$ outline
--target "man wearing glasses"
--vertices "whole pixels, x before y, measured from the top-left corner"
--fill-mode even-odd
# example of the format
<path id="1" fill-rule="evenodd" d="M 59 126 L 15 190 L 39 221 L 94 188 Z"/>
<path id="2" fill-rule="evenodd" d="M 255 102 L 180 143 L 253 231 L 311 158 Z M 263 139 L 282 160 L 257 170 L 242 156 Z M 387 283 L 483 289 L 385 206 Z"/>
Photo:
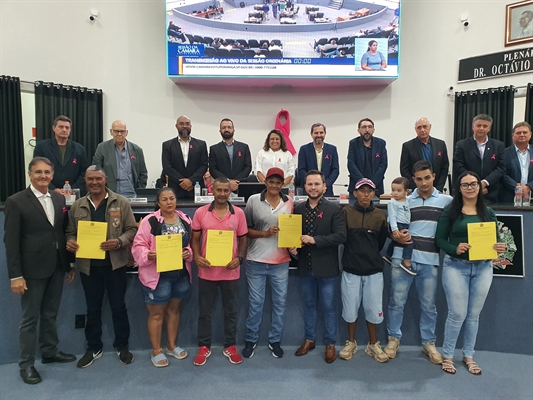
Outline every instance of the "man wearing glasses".
<path id="1" fill-rule="evenodd" d="M 350 140 L 348 154 L 348 167 L 350 178 L 348 190 L 351 199 L 355 199 L 354 192 L 355 183 L 364 178 L 370 179 L 376 185 L 376 194 L 378 197 L 385 192 L 383 182 L 385 173 L 388 165 L 386 145 L 385 140 L 373 136 L 375 130 L 373 121 L 369 118 L 364 118 L 358 122 L 358 131 L 361 136 Z"/>
<path id="2" fill-rule="evenodd" d="M 92 161 L 92 165 L 97 165 L 103 168 L 108 178 L 107 187 L 113 191 L 127 198 L 131 198 L 136 197 L 135 188 L 145 188 L 147 183 L 147 171 L 143 151 L 138 145 L 126 140 L 128 133 L 126 125 L 123 121 L 117 120 L 112 123 L 110 131 L 112 139 L 99 144 Z"/>

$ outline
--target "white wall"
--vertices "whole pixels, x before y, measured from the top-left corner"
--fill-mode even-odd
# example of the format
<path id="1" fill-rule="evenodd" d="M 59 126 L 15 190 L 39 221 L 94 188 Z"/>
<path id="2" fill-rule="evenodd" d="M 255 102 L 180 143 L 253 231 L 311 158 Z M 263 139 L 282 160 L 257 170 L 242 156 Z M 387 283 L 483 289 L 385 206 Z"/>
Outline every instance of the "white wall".
<path id="1" fill-rule="evenodd" d="M 246 89 L 177 87 L 166 76 L 166 30 L 164 1 L 111 1 L 107 2 L 71 0 L 67 2 L 43 1 L 21 2 L 1 0 L 0 21 L 1 74 L 17 76 L 28 81 L 42 80 L 104 89 L 105 130 L 115 118 L 127 121 L 130 140 L 140 145 L 145 151 L 151 181 L 159 176 L 161 143 L 175 135 L 174 121 L 180 114 L 187 114 L 193 122 L 193 135 L 213 144 L 219 140 L 218 123 L 224 116 L 235 120 L 236 138 L 249 144 L 254 155 L 260 149 L 268 131 L 273 128 L 274 117 L 281 108 L 289 110 L 291 117 L 291 137 L 296 147 L 309 141 L 309 128 L 313 122 L 324 122 L 328 131 L 327 141 L 337 145 L 341 162 L 341 175 L 336 183 L 348 183 L 346 159 L 348 141 L 356 135 L 356 125 L 359 118 L 370 117 L 376 122 L 376 135 L 387 140 L 389 157 L 386 185 L 399 174 L 399 158 L 402 143 L 414 136 L 413 124 L 417 117 L 427 116 L 433 124 L 432 135 L 445 139 L 451 152 L 453 129 L 453 102 L 446 96 L 449 86 L 463 90 L 509 85 L 522 86 L 531 80 L 531 73 L 462 84 L 456 84 L 458 59 L 504 50 L 505 6 L 510 0 L 472 1 L 403 0 L 402 5 L 402 38 L 400 78 L 388 87 L 333 90 L 326 89 L 277 91 L 269 89 Z M 92 8 L 99 10 L 99 19 L 91 24 L 88 17 Z M 460 15 L 469 14 L 470 25 L 466 30 L 460 22 Z"/>

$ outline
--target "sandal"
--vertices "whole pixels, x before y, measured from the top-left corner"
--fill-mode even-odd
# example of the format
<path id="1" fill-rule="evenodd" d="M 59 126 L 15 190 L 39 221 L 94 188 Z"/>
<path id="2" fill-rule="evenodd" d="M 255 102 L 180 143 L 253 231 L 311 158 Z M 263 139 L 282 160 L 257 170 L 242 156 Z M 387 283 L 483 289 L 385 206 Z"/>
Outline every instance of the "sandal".
<path id="1" fill-rule="evenodd" d="M 467 361 L 463 359 L 463 363 L 467 366 L 468 370 L 468 372 L 474 375 L 480 375 L 482 374 L 482 370 L 477 364 L 477 363 L 472 360 L 471 361 Z"/>
<path id="2" fill-rule="evenodd" d="M 442 363 L 442 370 L 447 373 L 450 374 L 454 375 L 456 373 L 456 369 L 454 365 L 453 360 L 449 359 L 444 359 Z"/>
<path id="3" fill-rule="evenodd" d="M 186 358 L 188 354 L 185 350 L 178 346 L 179 347 L 174 348 L 174 350 L 169 350 L 167 347 L 166 351 L 166 354 L 180 360 Z"/>
<path id="4" fill-rule="evenodd" d="M 169 365 L 169 363 L 167 358 L 162 352 L 155 355 L 152 352 L 151 359 L 151 360 L 154 366 L 158 368 L 165 367 Z"/>

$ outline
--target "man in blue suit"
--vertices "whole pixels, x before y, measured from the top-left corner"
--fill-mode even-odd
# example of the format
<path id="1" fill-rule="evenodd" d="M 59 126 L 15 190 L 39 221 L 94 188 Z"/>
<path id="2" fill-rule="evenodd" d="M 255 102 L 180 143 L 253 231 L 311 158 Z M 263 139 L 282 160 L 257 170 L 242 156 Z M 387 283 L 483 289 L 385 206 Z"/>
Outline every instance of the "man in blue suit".
<path id="1" fill-rule="evenodd" d="M 519 122 L 513 128 L 512 139 L 514 144 L 505 149 L 504 160 L 506 167 L 506 173 L 502 179 L 502 189 L 500 192 L 500 202 L 513 202 L 515 188 L 517 183 L 521 183 L 523 193 L 530 193 L 533 188 L 533 148 L 530 143 L 532 135 L 531 126 L 526 122 Z"/>
<path id="2" fill-rule="evenodd" d="M 356 181 L 365 178 L 370 179 L 376 186 L 376 195 L 378 196 L 384 193 L 384 187 L 383 183 L 384 177 L 388 164 L 386 144 L 385 140 L 373 136 L 375 130 L 373 121 L 367 117 L 359 121 L 358 126 L 358 132 L 361 136 L 353 139 L 349 142 L 348 159 L 348 167 L 350 178 L 348 190 L 351 199 L 355 199 L 353 194 Z"/>
<path id="3" fill-rule="evenodd" d="M 324 124 L 320 123 L 314 123 L 311 128 L 311 136 L 314 141 L 300 147 L 298 154 L 298 178 L 304 182 L 307 172 L 314 170 L 318 170 L 324 175 L 326 182 L 326 191 L 324 195 L 326 197 L 334 195 L 332 186 L 339 176 L 339 168 L 337 148 L 333 145 L 324 143 L 326 135 L 326 128 Z"/>

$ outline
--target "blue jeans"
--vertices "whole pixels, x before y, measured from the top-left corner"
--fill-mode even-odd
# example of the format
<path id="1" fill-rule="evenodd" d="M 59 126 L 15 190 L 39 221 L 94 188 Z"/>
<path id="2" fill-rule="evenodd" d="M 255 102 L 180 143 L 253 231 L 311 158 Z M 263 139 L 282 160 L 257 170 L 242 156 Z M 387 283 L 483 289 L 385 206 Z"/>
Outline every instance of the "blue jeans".
<path id="1" fill-rule="evenodd" d="M 437 318 L 437 314 L 435 302 L 437 289 L 437 282 L 438 270 L 436 266 L 412 262 L 412 268 L 418 275 L 412 276 L 399 267 L 402 260 L 393 258 L 391 267 L 391 280 L 390 299 L 388 308 L 387 327 L 388 335 L 400 339 L 402 336 L 401 327 L 403 319 L 404 306 L 407 300 L 410 287 L 414 279 L 417 290 L 421 309 L 420 323 L 419 324 L 421 337 L 423 345 L 436 340 L 435 331 Z"/>
<path id="2" fill-rule="evenodd" d="M 442 281 L 448 305 L 448 313 L 445 326 L 443 349 L 443 357 L 452 358 L 460 331 L 464 322 L 464 330 L 463 357 L 469 358 L 473 357 L 479 322 L 479 316 L 483 307 L 493 279 L 493 270 L 491 261 L 470 261 L 453 258 L 446 255 L 444 260 L 442 276 Z"/>
<path id="3" fill-rule="evenodd" d="M 405 260 L 411 260 L 412 256 L 413 248 L 413 244 L 409 244 L 403 245 L 398 243 L 393 240 L 391 240 L 388 247 L 386 252 L 387 256 L 392 257 L 394 250 L 395 246 L 403 248 L 402 257 Z M 408 230 L 410 224 L 401 223 L 397 223 L 397 227 L 399 231 L 406 229 Z"/>
<path id="4" fill-rule="evenodd" d="M 271 326 L 268 337 L 271 343 L 280 342 L 284 324 L 284 315 L 285 311 L 288 286 L 288 281 L 289 263 L 275 264 L 271 264 L 252 261 L 246 261 L 246 273 L 248 285 L 249 297 L 249 307 L 248 316 L 246 322 L 246 330 L 245 341 L 256 343 L 259 338 L 259 329 L 262 318 L 263 307 L 265 299 L 265 290 L 267 279 L 270 283 L 272 303 L 272 307 Z"/>
<path id="5" fill-rule="evenodd" d="M 337 316 L 335 306 L 335 295 L 337 288 L 337 277 L 325 278 L 315 277 L 310 270 L 307 275 L 300 278 L 302 292 L 304 297 L 304 313 L 305 339 L 313 341 L 316 341 L 317 313 L 317 308 L 319 301 L 323 311 L 325 327 L 324 344 L 336 344 L 337 324 Z"/>

